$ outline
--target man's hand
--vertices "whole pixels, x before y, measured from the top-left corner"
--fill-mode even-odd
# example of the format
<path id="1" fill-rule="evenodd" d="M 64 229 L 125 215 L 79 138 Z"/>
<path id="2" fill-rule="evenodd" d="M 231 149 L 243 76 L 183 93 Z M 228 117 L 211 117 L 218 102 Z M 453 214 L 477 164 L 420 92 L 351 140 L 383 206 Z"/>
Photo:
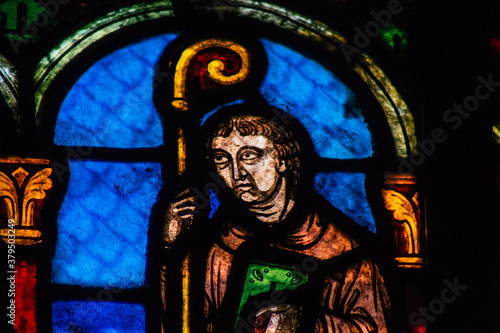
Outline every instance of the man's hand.
<path id="1" fill-rule="evenodd" d="M 191 225 L 195 211 L 194 199 L 194 195 L 191 194 L 189 189 L 185 189 L 175 197 L 175 201 L 171 203 L 165 218 L 163 233 L 163 237 L 166 244 L 170 245 L 174 243 L 178 236 L 188 230 Z"/>
<path id="2" fill-rule="evenodd" d="M 300 308 L 297 306 L 289 304 L 283 304 L 281 305 L 276 305 L 265 307 L 258 312 L 256 316 L 254 333 L 293 333 L 297 332 L 299 326 Z"/>

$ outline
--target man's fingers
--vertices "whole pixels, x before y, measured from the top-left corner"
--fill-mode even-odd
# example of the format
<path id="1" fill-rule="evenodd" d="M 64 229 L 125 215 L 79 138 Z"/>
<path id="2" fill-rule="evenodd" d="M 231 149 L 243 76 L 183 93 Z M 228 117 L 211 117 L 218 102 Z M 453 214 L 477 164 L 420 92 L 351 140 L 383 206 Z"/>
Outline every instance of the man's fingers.
<path id="1" fill-rule="evenodd" d="M 194 212 L 187 211 L 181 214 L 178 214 L 178 216 L 182 219 L 189 218 L 193 218 L 194 214 Z"/>
<path id="2" fill-rule="evenodd" d="M 175 208 L 189 203 L 192 204 L 194 204 L 194 197 L 189 197 L 182 200 L 178 201 L 173 204 Z"/>
<path id="3" fill-rule="evenodd" d="M 180 197 L 188 193 L 190 190 L 191 189 L 187 188 L 185 189 L 177 195 L 176 194 L 176 198 Z"/>
<path id="4" fill-rule="evenodd" d="M 196 208 L 193 206 L 184 206 L 186 207 L 174 208 L 173 211 L 174 213 L 179 215 L 181 216 L 185 214 L 186 213 L 194 213 L 194 212 Z"/>
<path id="5" fill-rule="evenodd" d="M 196 212 L 196 208 L 194 204 L 194 196 L 190 196 L 190 189 L 188 188 L 179 193 L 176 197 L 174 202 L 171 202 L 168 212 L 165 217 L 164 234 L 164 238 L 167 243 L 172 244 L 180 234 L 186 231 L 190 226 Z"/>

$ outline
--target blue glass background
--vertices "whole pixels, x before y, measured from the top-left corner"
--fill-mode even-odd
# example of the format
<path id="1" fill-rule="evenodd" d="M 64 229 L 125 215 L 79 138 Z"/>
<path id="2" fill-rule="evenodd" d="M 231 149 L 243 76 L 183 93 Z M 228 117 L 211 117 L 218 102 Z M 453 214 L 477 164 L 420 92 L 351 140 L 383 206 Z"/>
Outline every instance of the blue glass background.
<path id="1" fill-rule="evenodd" d="M 147 235 L 150 215 L 158 194 L 162 185 L 161 174 L 161 167 L 160 163 L 105 162 L 70 160 L 70 182 L 58 218 L 58 239 L 53 264 L 52 280 L 56 283 L 63 284 L 102 287 L 110 286 L 124 288 L 141 287 L 145 282 Z"/>
<path id="2" fill-rule="evenodd" d="M 374 233 L 377 229 L 374 221 L 372 212 L 369 205 L 364 188 L 365 178 L 365 174 L 361 173 L 339 172 L 320 172 L 315 175 L 315 189 L 336 207 L 359 224 L 366 227 Z"/>
<path id="3" fill-rule="evenodd" d="M 267 75 L 261 87 L 260 91 L 268 103 L 289 113 L 298 119 L 309 132 L 313 140 L 316 151 L 320 157 L 343 159 L 365 158 L 373 155 L 371 134 L 368 129 L 354 94 L 332 73 L 319 64 L 284 46 L 267 40 L 262 40 L 267 53 L 269 64 Z"/>
<path id="4" fill-rule="evenodd" d="M 90 67 L 79 79 L 70 91 L 64 100 L 57 119 L 55 130 L 54 143 L 58 145 L 69 146 L 81 146 L 127 148 L 156 147 L 163 144 L 163 130 L 160 117 L 154 106 L 152 101 L 155 66 L 164 49 L 177 35 L 167 34 L 157 37 L 148 39 L 116 51 L 103 58 Z M 160 74 L 157 80 L 164 80 L 167 74 Z"/>
<path id="5" fill-rule="evenodd" d="M 52 304 L 53 333 L 79 332 L 84 333 L 145 333 L 145 310 L 144 305 L 107 302 L 77 301 L 59 301 Z"/>

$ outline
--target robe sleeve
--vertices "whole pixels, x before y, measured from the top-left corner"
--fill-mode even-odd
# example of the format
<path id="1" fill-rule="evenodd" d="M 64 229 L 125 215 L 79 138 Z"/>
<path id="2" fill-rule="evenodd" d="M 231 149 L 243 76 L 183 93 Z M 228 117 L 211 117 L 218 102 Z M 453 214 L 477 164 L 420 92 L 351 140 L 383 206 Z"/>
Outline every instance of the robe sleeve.
<path id="1" fill-rule="evenodd" d="M 370 260 L 363 260 L 351 266 L 342 274 L 341 273 L 328 275 L 325 279 L 322 304 L 323 310 L 316 322 L 316 333 L 361 332 L 375 332 L 386 333 L 388 332 L 386 316 L 390 307 L 389 301 L 386 290 L 383 284 L 383 279 L 379 272 L 378 268 Z"/>

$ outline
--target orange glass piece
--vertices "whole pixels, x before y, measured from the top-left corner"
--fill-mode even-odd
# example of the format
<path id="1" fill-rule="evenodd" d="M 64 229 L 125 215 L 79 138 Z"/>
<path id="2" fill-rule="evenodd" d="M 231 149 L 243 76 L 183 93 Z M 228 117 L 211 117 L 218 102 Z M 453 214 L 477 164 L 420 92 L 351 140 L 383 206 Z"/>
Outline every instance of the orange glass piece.
<path id="1" fill-rule="evenodd" d="M 186 142 L 183 130 L 182 128 L 179 128 L 178 133 L 178 174 L 181 175 L 185 172 L 186 168 Z"/>
<path id="2" fill-rule="evenodd" d="M 189 293 L 190 287 L 190 282 L 191 278 L 189 264 L 190 266 L 190 258 L 189 253 L 183 261 L 181 273 L 182 277 L 182 323 L 183 321 L 182 328 L 182 333 L 190 333 L 190 291 Z"/>
<path id="3" fill-rule="evenodd" d="M 381 192 L 385 205 L 392 218 L 392 222 L 394 230 L 394 236 L 396 251 L 396 255 L 395 259 L 399 267 L 410 268 L 421 268 L 424 262 L 422 252 L 423 233 L 420 213 L 419 194 L 417 190 L 417 184 L 415 176 L 411 174 L 386 174 L 385 183 L 385 187 Z"/>

